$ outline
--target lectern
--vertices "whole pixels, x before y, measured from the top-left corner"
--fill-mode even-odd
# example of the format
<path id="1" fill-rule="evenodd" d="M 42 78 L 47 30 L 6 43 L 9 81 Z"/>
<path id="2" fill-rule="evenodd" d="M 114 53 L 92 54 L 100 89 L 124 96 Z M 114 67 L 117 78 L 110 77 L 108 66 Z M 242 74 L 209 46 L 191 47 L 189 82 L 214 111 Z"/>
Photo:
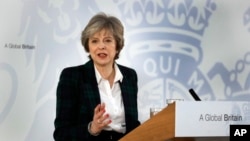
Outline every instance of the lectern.
<path id="1" fill-rule="evenodd" d="M 120 141 L 165 141 L 171 139 L 173 139 L 175 136 L 175 103 L 173 103 L 168 106 L 148 120 L 144 122 L 144 123 L 122 138 Z"/>
<path id="2" fill-rule="evenodd" d="M 188 102 L 175 102 L 169 105 L 161 111 L 146 121 L 118 141 L 169 141 L 167 140 L 176 141 L 199 141 L 203 140 L 208 141 L 219 141 L 223 140 L 228 141 L 229 139 L 229 126 L 232 124 L 250 124 L 250 122 L 247 117 L 249 112 L 250 102 L 246 101 L 212 101 L 192 102 L 186 101 Z"/>

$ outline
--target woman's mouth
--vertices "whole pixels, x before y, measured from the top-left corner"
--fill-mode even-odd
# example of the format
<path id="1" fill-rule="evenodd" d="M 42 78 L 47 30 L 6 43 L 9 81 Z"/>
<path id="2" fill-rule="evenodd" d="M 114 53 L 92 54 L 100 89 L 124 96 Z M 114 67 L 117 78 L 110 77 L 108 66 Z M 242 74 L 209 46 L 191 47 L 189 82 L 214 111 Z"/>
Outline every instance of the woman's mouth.
<path id="1" fill-rule="evenodd" d="M 108 55 L 104 53 L 99 53 L 98 56 L 104 58 L 102 57 L 106 57 Z"/>

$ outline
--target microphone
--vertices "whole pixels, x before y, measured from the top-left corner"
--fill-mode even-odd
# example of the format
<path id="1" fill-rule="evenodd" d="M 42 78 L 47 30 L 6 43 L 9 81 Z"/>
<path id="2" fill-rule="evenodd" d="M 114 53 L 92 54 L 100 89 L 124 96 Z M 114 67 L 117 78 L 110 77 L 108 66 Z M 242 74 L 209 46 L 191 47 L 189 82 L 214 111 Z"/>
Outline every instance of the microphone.
<path id="1" fill-rule="evenodd" d="M 201 101 L 201 100 L 194 90 L 192 88 L 190 89 L 189 90 L 190 95 L 191 94 L 195 101 Z"/>

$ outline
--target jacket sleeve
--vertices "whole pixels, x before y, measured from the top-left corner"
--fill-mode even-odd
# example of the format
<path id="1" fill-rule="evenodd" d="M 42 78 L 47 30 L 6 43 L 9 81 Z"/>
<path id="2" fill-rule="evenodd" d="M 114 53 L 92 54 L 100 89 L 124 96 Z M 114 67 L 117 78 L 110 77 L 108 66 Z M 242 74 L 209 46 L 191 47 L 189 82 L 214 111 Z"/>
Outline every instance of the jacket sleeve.
<path id="1" fill-rule="evenodd" d="M 79 109 L 80 111 L 78 104 L 78 95 L 77 95 L 79 90 L 78 87 L 78 81 L 80 73 L 77 73 L 77 71 L 67 68 L 69 69 L 64 69 L 61 74 L 60 77 L 57 88 L 56 115 L 56 117 L 54 122 L 55 128 L 54 134 L 53 134 L 55 141 L 76 141 L 81 140 L 88 141 L 91 135 L 89 133 L 87 129 L 88 123 L 80 122 L 79 117 Z"/>

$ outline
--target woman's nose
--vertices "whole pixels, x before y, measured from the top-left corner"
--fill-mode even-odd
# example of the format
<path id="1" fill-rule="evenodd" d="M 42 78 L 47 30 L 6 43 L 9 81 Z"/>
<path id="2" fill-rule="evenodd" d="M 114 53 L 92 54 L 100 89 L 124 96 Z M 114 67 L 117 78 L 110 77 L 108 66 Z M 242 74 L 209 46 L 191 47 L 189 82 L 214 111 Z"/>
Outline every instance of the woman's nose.
<path id="1" fill-rule="evenodd" d="M 100 42 L 98 46 L 100 50 L 101 49 L 105 49 L 106 46 L 104 42 Z"/>

